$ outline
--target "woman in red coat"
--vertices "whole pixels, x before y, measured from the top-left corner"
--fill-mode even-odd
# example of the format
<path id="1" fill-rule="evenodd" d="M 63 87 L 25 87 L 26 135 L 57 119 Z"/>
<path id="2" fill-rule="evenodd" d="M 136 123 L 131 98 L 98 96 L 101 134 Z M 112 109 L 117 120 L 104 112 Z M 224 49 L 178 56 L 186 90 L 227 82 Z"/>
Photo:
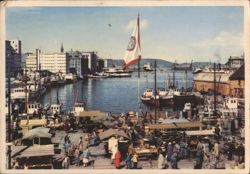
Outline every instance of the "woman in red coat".
<path id="1" fill-rule="evenodd" d="M 121 154 L 119 150 L 117 150 L 115 154 L 114 164 L 117 170 L 118 168 L 119 170 L 121 158 Z"/>

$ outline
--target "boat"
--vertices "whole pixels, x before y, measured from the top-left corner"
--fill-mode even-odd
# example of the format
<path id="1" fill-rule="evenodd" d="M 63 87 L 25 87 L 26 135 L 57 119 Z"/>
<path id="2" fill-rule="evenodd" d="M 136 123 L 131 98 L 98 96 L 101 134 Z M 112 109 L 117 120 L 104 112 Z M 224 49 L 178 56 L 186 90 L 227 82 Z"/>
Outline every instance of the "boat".
<path id="1" fill-rule="evenodd" d="M 146 88 L 141 96 L 141 99 L 142 103 L 146 104 L 150 104 L 152 99 L 154 95 L 153 89 L 149 88 L 147 88 L 147 90 Z"/>
<path id="2" fill-rule="evenodd" d="M 117 78 L 125 77 L 129 77 L 133 76 L 129 73 L 111 73 L 107 76 L 111 78 Z"/>
<path id="3" fill-rule="evenodd" d="M 105 68 L 104 71 L 104 75 L 105 73 L 108 77 L 113 78 L 129 77 L 133 76 L 131 75 L 132 71 L 124 69 L 118 68 Z"/>
<path id="4" fill-rule="evenodd" d="M 87 75 L 87 78 L 98 78 L 96 79 L 101 78 L 108 78 L 110 75 L 106 73 L 102 72 L 103 73 L 96 73 Z"/>
<path id="5" fill-rule="evenodd" d="M 65 77 L 66 83 L 71 83 L 76 80 L 76 78 L 74 74 L 70 73 L 68 74 L 66 74 Z"/>
<path id="6" fill-rule="evenodd" d="M 198 67 L 199 68 L 195 68 L 195 71 L 194 69 L 193 74 L 196 74 L 202 72 L 202 69 Z"/>
<path id="7" fill-rule="evenodd" d="M 143 66 L 144 71 L 153 71 L 153 69 L 150 63 L 148 63 Z"/>
<path id="8" fill-rule="evenodd" d="M 18 87 L 16 88 L 12 88 L 11 93 L 11 99 L 14 100 L 25 100 L 26 94 L 27 96 L 28 99 L 29 97 L 29 92 L 26 93 L 25 90 L 25 88 L 23 87 Z"/>
<path id="9" fill-rule="evenodd" d="M 56 104 L 58 103 L 54 104 L 51 104 L 49 108 L 50 112 L 53 114 L 58 113 L 58 114 L 62 113 L 62 104 Z"/>
<path id="10" fill-rule="evenodd" d="M 33 113 L 38 113 L 38 110 L 42 108 L 42 107 L 41 103 L 35 102 L 31 102 L 33 103 L 28 103 L 27 106 L 27 114 L 29 115 L 33 115 Z"/>
<path id="11" fill-rule="evenodd" d="M 78 116 L 81 114 L 79 113 L 85 111 L 86 102 L 85 104 L 85 102 L 81 102 L 77 101 L 79 102 L 75 102 L 73 106 L 72 112 L 70 112 L 74 114 L 74 116 Z"/>
<path id="12" fill-rule="evenodd" d="M 58 77 L 55 75 L 51 75 L 50 80 L 50 85 L 52 86 L 56 86 L 58 82 Z"/>

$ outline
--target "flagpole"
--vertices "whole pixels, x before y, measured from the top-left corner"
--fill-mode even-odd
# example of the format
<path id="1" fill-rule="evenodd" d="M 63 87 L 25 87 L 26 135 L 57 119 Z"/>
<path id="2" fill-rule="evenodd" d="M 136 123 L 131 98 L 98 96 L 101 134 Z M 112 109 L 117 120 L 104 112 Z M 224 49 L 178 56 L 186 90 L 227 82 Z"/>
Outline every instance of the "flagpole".
<path id="1" fill-rule="evenodd" d="M 139 55 L 138 59 L 139 57 L 138 64 L 138 85 L 137 83 L 138 90 L 137 88 L 138 96 L 138 116 L 139 118 L 140 108 L 140 65 L 141 55 Z M 140 30 L 139 19 L 140 15 L 138 12 L 137 26 L 138 24 L 138 38 L 139 50 L 140 48 Z"/>

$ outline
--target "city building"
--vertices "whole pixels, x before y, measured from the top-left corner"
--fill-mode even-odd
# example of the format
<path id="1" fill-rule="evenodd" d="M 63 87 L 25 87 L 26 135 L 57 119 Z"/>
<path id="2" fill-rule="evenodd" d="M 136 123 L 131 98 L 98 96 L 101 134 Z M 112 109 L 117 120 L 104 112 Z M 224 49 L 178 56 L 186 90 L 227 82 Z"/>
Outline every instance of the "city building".
<path id="1" fill-rule="evenodd" d="M 6 76 L 8 73 L 10 69 L 11 76 L 16 76 L 19 71 L 21 70 L 22 60 L 21 45 L 21 41 L 19 40 L 7 40 L 5 41 L 6 49 L 6 62 L 5 60 L 6 66 Z"/>
<path id="2" fill-rule="evenodd" d="M 237 56 L 230 56 L 227 63 L 225 65 L 232 69 L 237 69 L 241 67 L 244 63 L 244 55 L 240 56 L 241 57 Z"/>
<path id="3" fill-rule="evenodd" d="M 69 62 L 69 72 L 74 73 L 80 76 L 82 76 L 86 74 L 94 73 L 94 72 L 98 71 L 98 67 L 99 63 L 97 54 L 95 53 L 97 52 L 85 52 L 75 51 L 71 50 L 71 51 L 67 53 L 67 55 Z"/>
<path id="4" fill-rule="evenodd" d="M 25 55 L 26 59 L 26 68 L 33 71 L 36 70 L 47 70 L 53 73 L 57 73 L 60 72 L 63 74 L 67 74 L 68 72 L 68 62 L 67 57 L 65 53 L 43 53 L 38 49 L 37 49 L 35 54 L 33 53 L 28 53 Z"/>
<path id="5" fill-rule="evenodd" d="M 103 59 L 98 59 L 98 69 L 97 67 L 98 72 L 102 72 L 103 71 L 104 65 L 105 63 Z"/>
<path id="6" fill-rule="evenodd" d="M 234 97 L 244 98 L 245 92 L 245 74 L 244 65 L 240 65 L 242 66 L 234 72 L 230 77 L 229 79 L 230 81 L 230 94 L 233 98 Z"/>
<path id="7" fill-rule="evenodd" d="M 111 59 L 104 59 L 104 68 L 108 68 L 113 67 L 113 60 Z"/>
<path id="8" fill-rule="evenodd" d="M 85 58 L 87 61 L 82 62 L 85 64 L 87 63 L 88 71 L 88 73 L 93 73 L 97 71 L 98 61 L 98 57 L 96 52 L 92 51 L 93 52 L 82 52 L 82 56 L 84 60 Z M 85 66 L 86 66 L 86 65 L 82 65 Z"/>
<path id="9" fill-rule="evenodd" d="M 193 88 L 198 91 L 208 92 L 212 90 L 212 91 L 214 90 L 223 95 L 229 95 L 230 91 L 230 86 L 229 79 L 233 72 L 234 71 L 220 71 L 216 70 L 216 77 L 214 80 L 214 71 L 208 72 L 209 71 L 201 72 L 194 74 L 193 83 Z M 214 85 L 215 83 L 215 88 L 217 89 L 214 89 Z"/>

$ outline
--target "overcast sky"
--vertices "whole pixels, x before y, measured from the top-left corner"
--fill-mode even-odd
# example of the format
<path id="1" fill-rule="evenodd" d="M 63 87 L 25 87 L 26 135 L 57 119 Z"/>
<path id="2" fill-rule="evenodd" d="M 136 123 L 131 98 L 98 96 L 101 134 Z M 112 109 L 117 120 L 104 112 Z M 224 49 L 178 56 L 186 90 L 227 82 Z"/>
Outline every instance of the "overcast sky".
<path id="1" fill-rule="evenodd" d="M 243 25 L 244 16 L 243 7 L 69 7 L 54 7 L 12 8 L 6 9 L 6 27 L 7 39 L 20 39 L 22 42 L 22 52 L 34 52 L 36 48 L 40 48 L 44 52 L 59 52 L 62 41 L 66 51 L 72 50 L 91 51 L 97 51 L 99 56 L 103 58 L 114 58 L 119 59 L 123 58 L 128 44 L 129 38 L 135 23 L 139 11 L 140 14 L 141 26 L 141 42 L 142 56 L 148 58 L 159 58 L 171 61 L 184 62 L 193 60 L 196 61 L 219 61 L 224 64 L 230 55 L 236 56 L 243 54 Z"/>

